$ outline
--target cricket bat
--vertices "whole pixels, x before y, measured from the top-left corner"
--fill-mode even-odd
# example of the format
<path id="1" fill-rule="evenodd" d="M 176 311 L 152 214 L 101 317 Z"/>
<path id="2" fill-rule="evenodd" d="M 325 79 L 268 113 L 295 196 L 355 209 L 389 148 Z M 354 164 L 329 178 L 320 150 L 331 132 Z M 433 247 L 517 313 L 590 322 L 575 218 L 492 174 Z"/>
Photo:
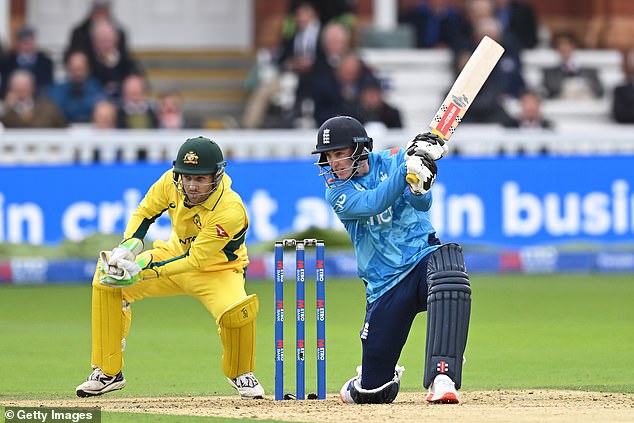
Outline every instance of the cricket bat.
<path id="1" fill-rule="evenodd" d="M 448 141 L 453 134 L 468 109 L 504 52 L 504 48 L 488 36 L 484 36 L 458 76 L 434 117 L 429 125 L 433 133 Z M 405 179 L 410 183 L 415 185 L 418 181 L 418 177 L 413 174 L 408 174 Z"/>

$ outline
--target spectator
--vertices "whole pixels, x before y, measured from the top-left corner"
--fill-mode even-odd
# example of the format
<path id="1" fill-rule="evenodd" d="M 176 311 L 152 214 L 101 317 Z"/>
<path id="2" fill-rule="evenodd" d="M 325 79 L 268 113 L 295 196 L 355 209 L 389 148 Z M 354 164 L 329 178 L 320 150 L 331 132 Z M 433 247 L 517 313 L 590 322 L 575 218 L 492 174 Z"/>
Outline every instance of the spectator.
<path id="1" fill-rule="evenodd" d="M 371 78 L 362 85 L 359 101 L 360 105 L 358 114 L 360 122 L 364 124 L 371 122 L 378 122 L 384 125 L 388 128 L 401 128 L 402 126 L 400 111 L 385 101 L 382 87 L 378 80 Z"/>
<path id="2" fill-rule="evenodd" d="M 294 104 L 286 120 L 291 121 L 300 114 L 300 106 L 302 101 L 310 96 L 310 85 L 308 76 L 320 52 L 319 41 L 321 26 L 317 12 L 310 1 L 302 1 L 297 4 L 294 12 L 296 29 L 292 36 L 282 39 L 276 63 L 279 76 L 270 82 L 259 85 L 251 95 L 247 103 L 242 121 L 243 127 L 248 128 L 255 128 L 260 127 L 267 111 L 272 97 L 282 89 L 281 82 L 284 73 L 289 73 L 297 76 L 297 84 L 294 97 Z"/>
<path id="3" fill-rule="evenodd" d="M 42 97 L 35 97 L 35 81 L 32 73 L 27 70 L 20 69 L 13 72 L 9 78 L 8 89 L 5 98 L 3 114 L 1 120 L 2 124 L 7 128 L 60 128 L 68 126 L 63 115 L 54 103 Z"/>
<path id="4" fill-rule="evenodd" d="M 453 51 L 460 53 L 460 52 L 466 50 L 472 50 L 475 39 L 475 44 L 480 40 L 476 37 L 475 33 L 478 23 L 485 19 L 495 19 L 495 6 L 492 0 L 465 0 L 465 25 L 462 30 L 463 37 L 459 44 L 458 49 Z"/>
<path id="5" fill-rule="evenodd" d="M 358 111 L 360 99 L 361 86 L 375 77 L 371 70 L 362 61 L 356 53 L 350 52 L 342 58 L 333 75 L 326 74 L 316 81 L 316 85 L 314 101 L 314 117 L 316 125 L 319 126 L 328 119 L 334 116 L 354 114 Z"/>
<path id="6" fill-rule="evenodd" d="M 532 5 L 524 1 L 518 0 L 495 0 L 496 4 L 496 17 L 501 24 L 504 33 L 511 33 L 518 42 L 522 49 L 531 49 L 537 46 L 538 38 L 538 25 L 536 15 Z"/>
<path id="7" fill-rule="evenodd" d="M 159 127 L 158 119 L 152 108 L 151 104 L 146 93 L 145 80 L 142 76 L 136 75 L 130 75 L 125 80 L 123 84 L 122 96 L 117 116 L 117 127 L 121 129 L 154 129 Z"/>
<path id="8" fill-rule="evenodd" d="M 355 9 L 356 0 L 291 0 L 289 4 L 289 12 L 284 22 L 284 27 L 282 33 L 284 37 L 290 37 L 296 30 L 296 21 L 293 13 L 299 4 L 309 2 L 316 11 L 319 17 L 322 26 L 334 23 L 340 24 L 347 28 L 351 32 L 356 24 Z"/>
<path id="9" fill-rule="evenodd" d="M 34 30 L 26 26 L 19 29 L 16 34 L 16 44 L 15 49 L 11 51 L 5 56 L 0 65 L 0 96 L 4 98 L 7 91 L 7 83 L 10 79 L 12 73 L 17 70 L 21 69 L 29 71 L 34 77 L 36 93 L 41 94 L 53 84 L 53 62 L 47 54 L 37 49 L 35 34 Z"/>
<path id="10" fill-rule="evenodd" d="M 578 46 L 577 38 L 571 33 L 563 32 L 556 35 L 553 41 L 553 45 L 559 54 L 560 62 L 556 67 L 543 69 L 543 86 L 547 98 L 554 99 L 581 99 L 600 98 L 603 94 L 604 89 L 598 75 L 597 69 L 589 67 L 584 67 L 580 66 L 576 57 L 576 53 Z"/>
<path id="11" fill-rule="evenodd" d="M 182 104 L 182 98 L 179 92 L 175 91 L 168 91 L 163 93 L 159 96 L 158 109 L 158 114 L 159 127 L 163 129 L 172 129 L 195 128 L 201 126 L 196 124 L 195 124 L 184 115 Z"/>
<path id="12" fill-rule="evenodd" d="M 553 129 L 553 125 L 551 121 L 543 117 L 541 111 L 541 97 L 537 91 L 530 90 L 526 90 L 522 95 L 520 99 L 520 115 L 517 119 L 513 119 L 505 126 L 513 128 L 530 129 Z"/>
<path id="13" fill-rule="evenodd" d="M 401 22 L 411 25 L 415 32 L 416 44 L 416 48 L 428 48 L 445 47 L 450 48 L 455 51 L 461 46 L 465 36 L 463 29 L 466 24 L 465 19 L 458 10 L 447 0 L 422 0 L 416 5 L 405 10 L 400 19 Z"/>
<path id="14" fill-rule="evenodd" d="M 624 83 L 615 87 L 613 95 L 612 111 L 612 115 L 615 121 L 619 123 L 634 123 L 634 48 L 625 53 L 623 62 L 625 78 Z"/>
<path id="15" fill-rule="evenodd" d="M 128 51 L 126 39 L 126 35 L 122 28 L 114 23 L 114 19 L 111 13 L 111 0 L 93 0 L 88 16 L 72 30 L 71 37 L 68 47 L 66 48 L 64 56 L 66 57 L 71 53 L 75 51 L 83 51 L 88 57 L 91 62 L 96 60 L 96 53 L 93 45 L 92 38 L 93 27 L 96 22 L 103 20 L 110 21 L 115 27 L 117 34 L 117 49 L 120 56 L 124 57 L 128 56 Z"/>
<path id="16" fill-rule="evenodd" d="M 89 70 L 88 59 L 84 53 L 79 50 L 70 54 L 66 60 L 66 81 L 54 85 L 50 93 L 50 97 L 54 101 L 64 114 L 67 121 L 74 123 L 86 123 L 90 121 L 95 103 L 104 95 L 101 85 L 95 78 L 90 76 Z"/>
<path id="17" fill-rule="evenodd" d="M 118 41 L 118 34 L 116 29 L 110 21 L 102 19 L 93 23 L 91 27 L 92 31 L 91 35 L 95 54 L 90 64 L 92 74 L 102 85 L 106 94 L 113 99 L 118 99 L 121 93 L 121 84 L 126 77 L 133 74 L 141 74 L 139 66 L 129 54 L 123 54 L 117 49 Z"/>
<path id="18" fill-rule="evenodd" d="M 92 119 L 92 124 L 93 128 L 101 130 L 110 129 L 117 129 L 117 108 L 116 104 L 109 100 L 104 99 L 98 101 L 93 108 Z"/>
<path id="19" fill-rule="evenodd" d="M 486 35 L 499 42 L 505 46 L 505 51 L 478 94 L 463 121 L 474 123 L 494 123 L 506 126 L 511 124 L 512 119 L 505 110 L 505 103 L 510 98 L 518 98 L 525 89 L 525 83 L 521 71 L 521 66 L 519 52 L 512 42 L 512 37 L 502 41 L 501 26 L 497 20 L 489 17 L 478 20 L 474 28 L 473 37 L 474 47 L 476 42 Z M 471 51 L 463 51 L 456 58 L 456 69 L 458 74 L 471 55 Z"/>

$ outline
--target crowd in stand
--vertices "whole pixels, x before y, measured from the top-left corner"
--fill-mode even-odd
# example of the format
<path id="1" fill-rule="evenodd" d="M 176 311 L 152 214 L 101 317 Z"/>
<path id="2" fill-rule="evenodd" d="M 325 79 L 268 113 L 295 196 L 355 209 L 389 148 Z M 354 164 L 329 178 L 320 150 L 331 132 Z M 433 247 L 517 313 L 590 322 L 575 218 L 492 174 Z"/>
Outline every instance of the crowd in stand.
<path id="1" fill-rule="evenodd" d="M 60 81 L 54 80 L 54 63 L 47 53 L 38 48 L 36 29 L 24 25 L 15 33 L 15 46 L 0 58 L 0 97 L 2 101 L 0 121 L 5 128 L 62 128 L 74 124 L 89 125 L 99 129 L 134 129 L 183 128 L 187 123 L 183 116 L 179 93 L 172 92 L 161 95 L 160 106 L 156 108 L 146 93 L 147 83 L 143 70 L 128 49 L 125 33 L 113 18 L 109 0 L 93 0 L 87 17 L 71 31 L 68 44 L 63 54 L 65 79 Z"/>
<path id="2" fill-rule="evenodd" d="M 130 53 L 125 33 L 112 16 L 109 0 L 93 0 L 89 15 L 71 31 L 64 55 L 65 80 L 54 81 L 54 64 L 46 53 L 38 49 L 36 29 L 25 26 L 16 31 L 14 46 L 0 58 L 0 95 L 2 102 L 0 121 L 6 128 L 65 127 L 71 124 L 91 125 L 96 128 L 148 129 L 153 128 L 175 129 L 196 126 L 183 115 L 182 99 L 177 91 L 160 94 L 157 104 L 149 98 L 144 71 Z M 290 128 L 306 125 L 316 127 L 330 117 L 341 114 L 353 116 L 364 123 L 377 122 L 388 128 L 402 127 L 400 110 L 386 101 L 386 82 L 363 60 L 358 48 L 358 35 L 354 0 L 290 0 L 287 15 L 281 30 L 279 46 L 271 52 L 273 77 L 260 81 L 251 91 L 241 124 L 245 128 Z M 415 47 L 423 49 L 447 49 L 452 52 L 454 68 L 457 75 L 482 36 L 487 35 L 504 46 L 505 53 L 471 107 L 464 122 L 501 124 L 506 127 L 553 128 L 553 123 L 542 117 L 540 107 L 542 99 L 573 99 L 602 98 L 606 93 L 596 68 L 579 66 L 575 53 L 579 45 L 572 33 L 560 33 L 552 37 L 552 47 L 558 52 L 560 64 L 543 70 L 541 86 L 530 87 L 524 80 L 521 51 L 538 46 L 539 19 L 528 1 L 516 0 L 465 0 L 462 8 L 456 8 L 453 0 L 423 0 L 414 6 L 400 11 L 399 22 L 410 26 L 415 34 Z M 634 52 L 623 62 L 627 81 L 614 90 L 612 113 L 615 122 L 634 123 Z M 294 82 L 291 103 L 282 107 L 276 100 L 286 88 L 289 75 Z M 516 117 L 508 113 L 508 100 L 518 100 L 520 114 Z"/>
<path id="3" fill-rule="evenodd" d="M 566 99 L 571 100 L 604 98 L 605 91 L 597 69 L 579 65 L 576 53 L 579 45 L 574 35 L 569 32 L 556 33 L 550 41 L 559 58 L 559 63 L 551 68 L 542 68 L 541 83 L 531 87 L 525 81 L 521 58 L 523 50 L 537 48 L 539 40 L 539 24 L 537 15 L 529 2 L 518 0 L 465 0 L 461 2 L 446 0 L 423 0 L 414 6 L 401 10 L 399 22 L 410 27 L 415 35 L 415 49 L 447 49 L 452 52 L 456 76 L 481 38 L 486 35 L 504 45 L 505 52 L 466 116 L 465 122 L 497 124 L 513 128 L 554 128 L 554 123 L 543 117 L 541 110 L 542 100 Z M 311 125 L 319 126 L 328 117 L 338 114 L 349 114 L 364 123 L 376 120 L 390 129 L 402 126 L 399 110 L 385 101 L 386 82 L 369 66 L 364 63 L 357 47 L 354 19 L 341 19 L 352 14 L 354 1 L 324 2 L 301 0 L 292 1 L 278 48 L 273 50 L 271 57 L 277 77 L 255 88 L 247 104 L 242 124 L 247 128 L 300 126 L 308 119 Z M 293 105 L 283 107 L 280 119 L 266 122 L 267 111 L 276 108 L 275 97 L 284 87 L 288 74 L 297 79 Z M 621 116 L 633 106 L 632 82 L 627 82 L 613 92 L 613 116 L 616 122 L 634 122 Z M 519 105 L 517 115 L 509 113 L 508 103 L 515 101 Z M 334 13 L 329 3 L 337 3 L 342 7 Z M 329 13 L 324 17 L 326 6 Z"/>

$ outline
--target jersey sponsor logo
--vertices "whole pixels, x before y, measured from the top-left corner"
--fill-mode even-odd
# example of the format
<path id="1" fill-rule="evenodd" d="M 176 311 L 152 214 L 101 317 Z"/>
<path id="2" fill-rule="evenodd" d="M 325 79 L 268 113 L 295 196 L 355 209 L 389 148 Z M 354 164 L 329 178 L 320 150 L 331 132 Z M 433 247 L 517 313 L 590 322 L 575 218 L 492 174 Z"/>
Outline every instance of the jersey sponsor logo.
<path id="1" fill-rule="evenodd" d="M 197 154 L 195 152 L 191 151 L 184 155 L 183 162 L 185 164 L 192 164 L 196 165 L 200 162 L 198 162 L 199 158 Z"/>
<path id="2" fill-rule="evenodd" d="M 392 221 L 393 217 L 393 211 L 391 206 L 386 209 L 386 210 L 379 214 L 374 216 L 370 216 L 367 220 L 367 224 L 372 225 L 380 225 L 385 223 L 389 223 Z"/>
<path id="3" fill-rule="evenodd" d="M 193 242 L 196 238 L 196 236 L 191 236 L 184 239 L 179 239 L 179 241 L 182 245 L 186 245 Z"/>
<path id="4" fill-rule="evenodd" d="M 217 236 L 223 238 L 228 238 L 229 236 L 228 234 L 221 225 L 217 224 L 216 225 Z"/>
<path id="5" fill-rule="evenodd" d="M 322 136 L 322 143 L 325 144 L 330 144 L 330 129 L 326 128 L 327 129 L 324 129 Z"/>
<path id="6" fill-rule="evenodd" d="M 343 210 L 345 201 L 347 197 L 346 194 L 341 194 L 337 199 L 334 205 L 334 209 L 335 211 L 339 211 Z"/>

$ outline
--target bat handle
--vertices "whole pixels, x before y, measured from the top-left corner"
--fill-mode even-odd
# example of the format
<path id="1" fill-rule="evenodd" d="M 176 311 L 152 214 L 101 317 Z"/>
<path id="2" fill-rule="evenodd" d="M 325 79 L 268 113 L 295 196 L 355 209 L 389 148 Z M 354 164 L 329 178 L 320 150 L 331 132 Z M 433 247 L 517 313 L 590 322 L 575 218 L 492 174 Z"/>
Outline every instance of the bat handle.
<path id="1" fill-rule="evenodd" d="M 415 174 L 409 173 L 406 176 L 406 181 L 411 185 L 415 185 L 419 183 L 419 179 Z"/>

